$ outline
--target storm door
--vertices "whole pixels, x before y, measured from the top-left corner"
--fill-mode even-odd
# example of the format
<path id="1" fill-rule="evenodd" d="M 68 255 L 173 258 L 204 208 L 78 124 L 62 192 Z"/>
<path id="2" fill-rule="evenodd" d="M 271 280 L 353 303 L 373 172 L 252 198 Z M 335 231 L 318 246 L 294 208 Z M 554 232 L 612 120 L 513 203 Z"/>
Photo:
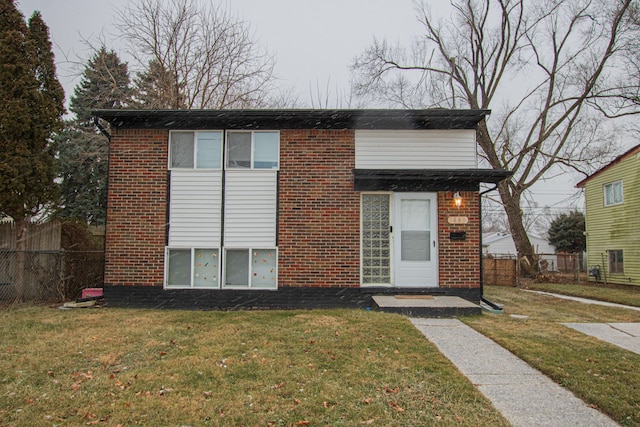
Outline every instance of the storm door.
<path id="1" fill-rule="evenodd" d="M 394 193 L 394 221 L 393 225 L 394 245 L 394 284 L 398 287 L 437 287 L 437 201 L 435 193 Z"/>

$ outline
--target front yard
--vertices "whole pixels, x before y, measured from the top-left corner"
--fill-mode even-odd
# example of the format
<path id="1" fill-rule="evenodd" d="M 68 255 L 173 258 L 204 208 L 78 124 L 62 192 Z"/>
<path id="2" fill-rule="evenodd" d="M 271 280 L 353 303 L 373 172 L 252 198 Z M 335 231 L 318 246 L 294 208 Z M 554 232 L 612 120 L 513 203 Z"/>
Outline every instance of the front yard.
<path id="1" fill-rule="evenodd" d="M 235 426 L 312 425 L 508 425 L 487 400 L 403 317 L 361 310 L 201 312 L 128 310 L 110 308 L 67 311 L 39 307 L 0 311 L 0 426 L 53 425 L 231 425 Z"/>
<path id="2" fill-rule="evenodd" d="M 515 288 L 487 286 L 484 293 L 490 300 L 505 304 L 505 315 L 486 315 L 463 319 L 465 323 L 494 340 L 569 390 L 589 404 L 607 414 L 622 425 L 640 426 L 640 355 L 631 352 L 580 333 L 562 325 L 561 323 L 587 323 L 640 322 L 640 312 L 636 311 L 585 304 L 532 293 Z M 563 293 L 594 297 L 608 291 L 601 289 L 591 289 L 574 285 L 566 285 Z M 629 303 L 637 300 L 640 289 L 628 288 L 613 292 L 615 301 Z M 557 292 L 561 289 L 552 285 L 538 287 L 547 291 Z M 513 314 L 528 317 L 524 318 L 510 317 Z"/>

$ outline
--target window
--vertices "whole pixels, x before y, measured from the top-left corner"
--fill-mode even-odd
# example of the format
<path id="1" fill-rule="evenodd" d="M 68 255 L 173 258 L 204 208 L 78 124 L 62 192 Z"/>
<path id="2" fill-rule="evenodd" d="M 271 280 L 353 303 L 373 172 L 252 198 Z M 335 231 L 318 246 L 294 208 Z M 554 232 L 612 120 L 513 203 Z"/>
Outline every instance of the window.
<path id="1" fill-rule="evenodd" d="M 277 254 L 276 249 L 257 249 L 227 249 L 225 253 L 225 287 L 241 288 L 275 289 L 277 286 Z"/>
<path id="2" fill-rule="evenodd" d="M 609 274 L 624 274 L 623 261 L 623 250 L 608 250 L 609 258 Z"/>
<path id="3" fill-rule="evenodd" d="M 197 132 L 191 131 L 172 131 L 170 135 L 169 165 L 171 169 L 207 169 L 221 169 L 222 136 L 222 131 L 216 131 Z"/>
<path id="4" fill-rule="evenodd" d="M 167 249 L 167 260 L 166 286 L 170 287 L 219 288 L 219 261 L 218 263 L 219 253 L 218 249 L 202 249 L 195 248 L 191 249 Z"/>
<path id="5" fill-rule="evenodd" d="M 227 168 L 264 169 L 277 169 L 279 165 L 279 133 L 275 131 L 234 131 L 227 133 Z"/>
<path id="6" fill-rule="evenodd" d="M 622 181 L 617 181 L 604 185 L 604 205 L 607 206 L 615 205 L 623 203 L 623 190 Z"/>
<path id="7" fill-rule="evenodd" d="M 362 229 L 361 233 L 362 239 L 362 283 L 366 285 L 379 284 L 391 284 L 390 257 L 390 211 L 389 204 L 390 198 L 389 194 L 362 194 Z"/>

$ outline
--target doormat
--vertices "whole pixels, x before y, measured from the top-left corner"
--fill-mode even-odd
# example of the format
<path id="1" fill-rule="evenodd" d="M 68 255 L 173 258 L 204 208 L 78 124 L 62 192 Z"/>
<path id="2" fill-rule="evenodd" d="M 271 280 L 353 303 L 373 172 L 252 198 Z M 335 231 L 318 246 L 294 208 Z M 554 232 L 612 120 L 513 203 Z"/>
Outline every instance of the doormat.
<path id="1" fill-rule="evenodd" d="M 397 299 L 434 299 L 434 296 L 432 295 L 395 295 L 394 297 Z"/>

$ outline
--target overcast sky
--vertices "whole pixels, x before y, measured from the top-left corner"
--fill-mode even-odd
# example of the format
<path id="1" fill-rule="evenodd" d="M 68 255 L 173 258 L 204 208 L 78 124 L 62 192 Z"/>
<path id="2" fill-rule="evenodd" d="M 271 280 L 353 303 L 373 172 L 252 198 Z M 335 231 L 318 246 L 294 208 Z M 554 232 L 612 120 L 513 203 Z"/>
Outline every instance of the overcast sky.
<path id="1" fill-rule="evenodd" d="M 349 81 L 349 64 L 372 43 L 374 37 L 406 42 L 420 30 L 412 0 L 225 0 L 227 8 L 249 24 L 258 42 L 277 58 L 276 73 L 280 79 L 280 86 L 295 89 L 303 104 L 309 102 L 310 85 L 315 90 L 317 84 L 324 90 L 328 83 L 332 93 L 347 90 Z M 132 0 L 17 0 L 19 7 L 27 19 L 35 10 L 39 10 L 50 30 L 56 56 L 59 77 L 65 88 L 68 100 L 78 80 L 78 76 L 91 53 L 82 40 L 88 40 L 98 46 L 103 39 L 108 47 L 116 50 L 123 60 L 127 60 L 115 32 L 113 19 L 119 9 Z"/>
<path id="2" fill-rule="evenodd" d="M 346 93 L 349 85 L 349 64 L 371 44 L 374 37 L 408 45 L 411 38 L 422 31 L 417 19 L 413 0 L 223 0 L 228 9 L 249 24 L 257 40 L 277 59 L 276 74 L 281 78 L 280 87 L 294 89 L 300 99 L 301 107 L 310 107 L 310 93 L 319 85 L 324 93 L 328 83 L 330 90 L 330 102 L 336 103 L 336 93 Z M 65 89 L 68 101 L 91 52 L 82 40 L 87 40 L 98 46 L 103 39 L 108 48 L 116 50 L 123 60 L 128 60 L 121 47 L 113 25 L 115 13 L 131 0 L 16 0 L 27 20 L 34 10 L 39 10 L 50 29 L 57 64 L 58 76 Z M 541 206 L 551 206 L 553 215 L 572 207 L 582 209 L 582 199 L 568 200 L 576 191 L 573 185 L 580 180 L 580 176 L 563 176 L 552 183 L 538 185 L 535 198 Z M 432 0 L 432 7 L 438 7 L 445 0 Z"/>

